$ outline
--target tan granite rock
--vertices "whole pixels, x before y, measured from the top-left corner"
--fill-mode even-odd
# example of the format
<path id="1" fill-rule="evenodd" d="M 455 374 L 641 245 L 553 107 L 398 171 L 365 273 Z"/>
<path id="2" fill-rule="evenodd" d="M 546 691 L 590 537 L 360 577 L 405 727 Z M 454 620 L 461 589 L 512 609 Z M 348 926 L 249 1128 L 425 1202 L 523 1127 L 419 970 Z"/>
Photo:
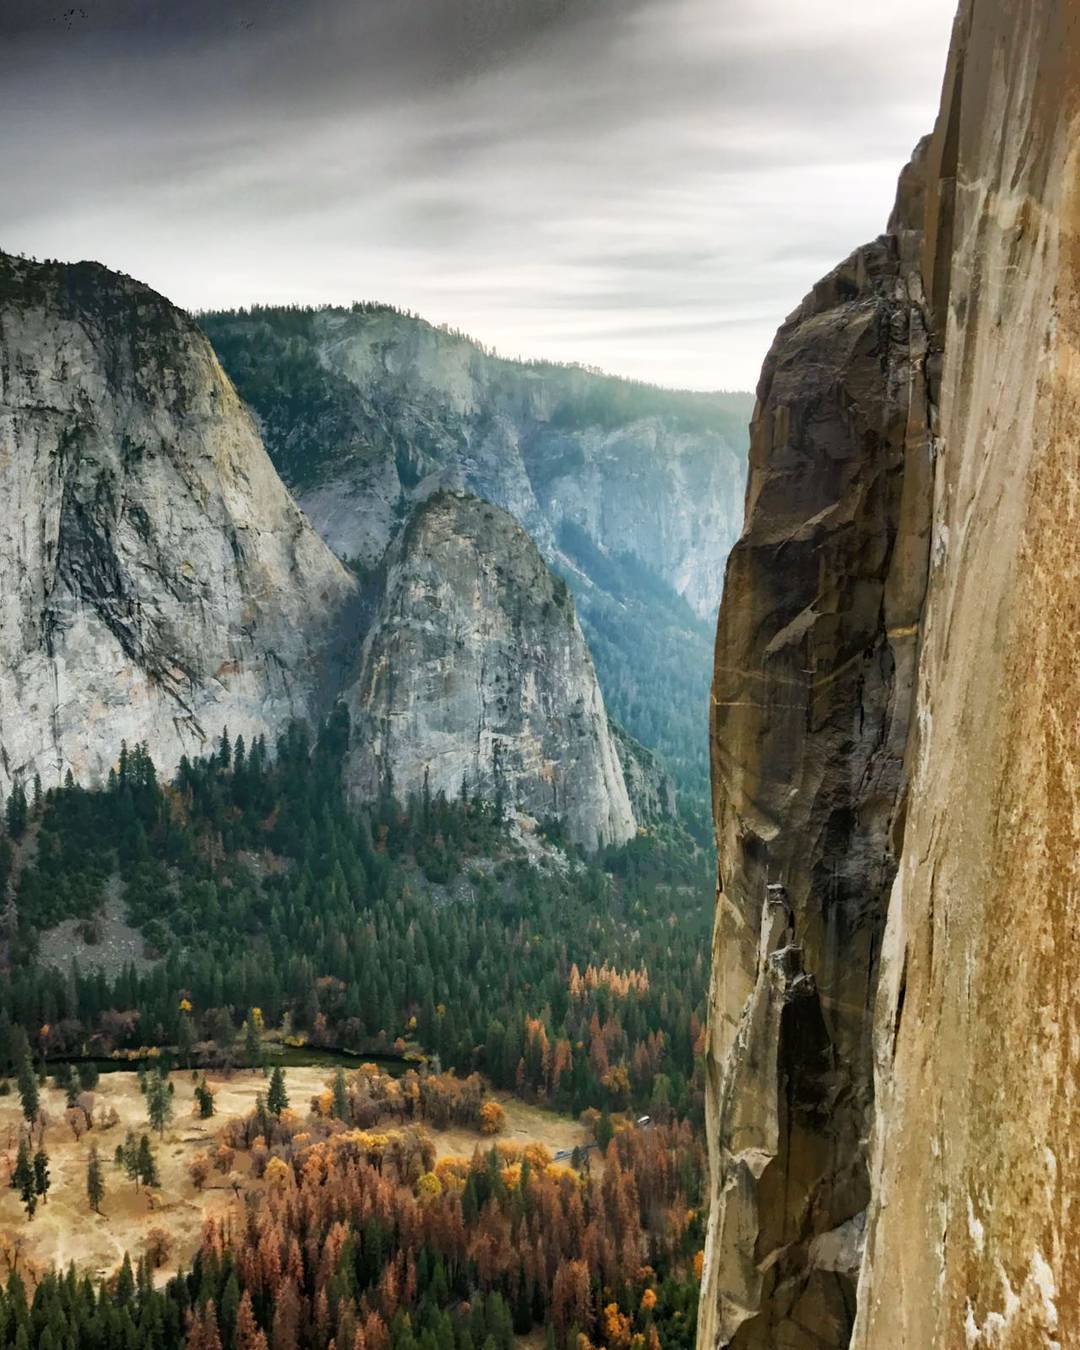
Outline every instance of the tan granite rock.
<path id="1" fill-rule="evenodd" d="M 857 1347 L 869 1350 L 1080 1345 L 1079 1105 L 1080 675 L 1075 653 L 1080 596 L 1080 133 L 1080 9 L 1064 0 L 964 0 L 957 23 L 939 125 L 903 178 L 890 231 L 821 283 L 779 334 L 758 388 L 745 530 L 729 564 L 718 630 L 713 719 L 713 763 L 720 869 L 707 1068 L 713 1196 L 699 1327 L 701 1347 Z M 865 1228 L 865 1248 L 856 1292 L 853 1274 Z"/>

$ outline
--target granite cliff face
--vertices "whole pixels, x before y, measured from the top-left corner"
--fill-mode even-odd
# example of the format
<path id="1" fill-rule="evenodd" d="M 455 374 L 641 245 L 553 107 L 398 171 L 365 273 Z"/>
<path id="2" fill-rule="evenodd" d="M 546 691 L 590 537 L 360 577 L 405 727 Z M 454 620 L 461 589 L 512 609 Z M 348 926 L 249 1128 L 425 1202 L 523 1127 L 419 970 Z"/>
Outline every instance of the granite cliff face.
<path id="1" fill-rule="evenodd" d="M 717 637 L 712 736 L 720 889 L 715 930 L 707 1069 L 713 1196 L 701 1323 L 701 1344 L 760 1348 L 792 1343 L 801 1326 L 816 1326 L 821 1344 L 844 1345 L 851 1327 L 861 1226 L 870 1194 L 864 1140 L 871 1113 L 873 983 L 895 863 L 890 831 L 901 786 L 925 563 L 930 460 L 927 333 L 904 220 L 889 235 L 858 251 L 817 287 L 780 331 L 762 376 L 752 432 L 746 528 L 729 561 Z"/>
<path id="2" fill-rule="evenodd" d="M 508 806 L 561 818 L 570 837 L 589 846 L 629 838 L 635 823 L 599 688 L 565 586 L 553 578 L 524 532 L 503 512 L 463 496 L 437 494 L 414 517 L 382 567 L 361 586 L 312 529 L 277 476 L 255 427 L 199 328 L 147 287 L 93 264 L 37 264 L 0 255 L 0 681 L 0 795 L 39 773 L 46 787 L 70 771 L 86 784 L 105 777 L 123 742 L 146 742 L 163 772 L 222 733 L 273 738 L 292 718 L 317 719 L 344 691 L 355 721 L 351 778 L 357 793 L 371 793 L 389 776 L 396 791 L 460 789 L 463 775 L 480 795 L 502 795 Z"/>
<path id="3" fill-rule="evenodd" d="M 939 124 L 931 147 L 923 267 L 934 324 L 944 346 L 933 517 L 933 568 L 923 618 L 907 823 L 882 953 L 875 1035 L 877 1097 L 870 1219 L 859 1293 L 855 1346 L 1068 1347 L 1080 1338 L 1080 952 L 1076 940 L 1080 892 L 1080 685 L 1075 658 L 1080 567 L 1080 13 L 1068 0 L 988 4 L 969 0 L 961 7 Z"/>
<path id="4" fill-rule="evenodd" d="M 333 682 L 333 649 L 356 584 L 304 519 L 274 471 L 252 422 L 197 326 L 150 289 L 93 264 L 37 264 L 0 255 L 0 701 L 0 793 L 6 793 L 15 775 L 54 783 L 69 769 L 84 782 L 98 779 L 114 761 L 122 739 L 148 742 L 164 770 L 220 733 L 273 735 L 291 717 L 317 715 Z"/>
<path id="5" fill-rule="evenodd" d="M 958 16 L 939 126 L 905 173 L 890 230 L 823 281 L 780 331 L 758 387 L 745 529 L 729 563 L 717 636 L 712 743 L 720 870 L 707 1064 L 712 1203 L 699 1327 L 700 1346 L 1018 1347 L 1070 1345 L 1080 1331 L 1080 1264 L 1075 1213 L 1077 1110 L 1076 953 L 1078 728 L 1073 616 L 1080 591 L 1074 522 L 1080 428 L 1077 196 L 1080 15 L 1062 1 L 966 3 Z"/>
<path id="6" fill-rule="evenodd" d="M 551 575 L 533 542 L 507 512 L 462 492 L 439 492 L 416 512 L 389 552 L 381 599 L 361 656 L 358 679 L 346 693 L 356 736 L 347 777 L 360 797 L 374 797 L 388 785 L 400 798 L 426 790 L 453 797 L 464 789 L 517 807 L 538 818 L 560 818 L 570 838 L 591 848 L 628 839 L 636 828 L 621 767 L 589 656 L 566 585 Z"/>

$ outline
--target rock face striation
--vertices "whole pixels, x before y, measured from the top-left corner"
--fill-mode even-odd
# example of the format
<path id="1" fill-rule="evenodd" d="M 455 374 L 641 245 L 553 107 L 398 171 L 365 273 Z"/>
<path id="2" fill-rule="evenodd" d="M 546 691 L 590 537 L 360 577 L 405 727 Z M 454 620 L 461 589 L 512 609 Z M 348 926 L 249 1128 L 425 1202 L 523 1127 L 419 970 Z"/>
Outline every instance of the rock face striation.
<path id="1" fill-rule="evenodd" d="M 587 649 L 565 584 L 551 575 L 532 540 L 506 512 L 463 492 L 439 492 L 424 503 L 390 549 L 381 601 L 363 648 L 357 680 L 346 693 L 356 735 L 347 775 L 355 793 L 371 798 L 389 787 L 399 798 L 425 791 L 455 796 L 463 791 L 513 804 L 538 818 L 559 818 L 570 837 L 590 848 L 626 841 L 634 833 L 635 823 L 621 766 Z"/>
<path id="2" fill-rule="evenodd" d="M 343 627 L 356 583 L 305 520 L 278 478 L 247 413 L 195 323 L 150 289 L 94 264 L 39 264 L 0 255 L 0 725 L 0 793 L 6 793 L 15 776 L 54 784 L 69 769 L 85 783 L 100 778 L 114 761 L 122 741 L 147 741 L 166 770 L 227 727 L 233 735 L 273 734 L 292 717 L 318 715 L 334 682 L 333 641 Z"/>
<path id="3" fill-rule="evenodd" d="M 1074 616 L 1080 583 L 1076 518 L 1080 462 L 1080 176 L 1080 15 L 1062 0 L 977 3 L 961 4 L 938 125 L 904 174 L 889 231 L 823 281 L 779 332 L 757 392 L 744 532 L 729 561 L 717 638 L 711 741 L 720 871 L 707 1063 L 712 1199 L 699 1325 L 700 1347 L 1017 1347 L 1070 1345 L 1080 1330 L 1078 1033 L 1076 920 L 1080 822 L 1075 781 L 1080 752 Z"/>

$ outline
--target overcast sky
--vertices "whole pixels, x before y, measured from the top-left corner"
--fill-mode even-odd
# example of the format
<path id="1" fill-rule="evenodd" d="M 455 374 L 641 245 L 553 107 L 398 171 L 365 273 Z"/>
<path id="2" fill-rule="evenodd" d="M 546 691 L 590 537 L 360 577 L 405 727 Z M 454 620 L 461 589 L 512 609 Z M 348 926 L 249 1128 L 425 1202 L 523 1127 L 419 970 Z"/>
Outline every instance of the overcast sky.
<path id="1" fill-rule="evenodd" d="M 691 387 L 752 387 L 774 330 L 818 276 L 885 225 L 899 169 L 936 110 L 955 0 L 589 0 L 82 0 L 0 0 L 0 247 L 41 257 L 95 258 L 148 282 L 187 308 L 262 302 L 385 300 L 464 329 L 507 354 L 581 361 L 635 377 Z"/>

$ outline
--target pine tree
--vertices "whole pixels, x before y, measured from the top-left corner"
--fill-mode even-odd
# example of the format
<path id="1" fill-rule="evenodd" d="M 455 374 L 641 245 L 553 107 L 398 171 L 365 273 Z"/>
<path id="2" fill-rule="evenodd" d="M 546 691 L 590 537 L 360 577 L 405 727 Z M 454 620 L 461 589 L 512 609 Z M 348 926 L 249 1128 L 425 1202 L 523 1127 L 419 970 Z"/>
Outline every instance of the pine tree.
<path id="1" fill-rule="evenodd" d="M 202 1079 L 196 1086 L 194 1090 L 194 1096 L 199 1109 L 199 1115 L 201 1119 L 210 1119 L 215 1113 L 215 1094 L 209 1086 L 204 1074 Z"/>
<path id="2" fill-rule="evenodd" d="M 229 1276 L 222 1293 L 219 1317 L 219 1323 L 226 1343 L 231 1342 L 237 1318 L 241 1298 L 238 1280 L 234 1270 Z"/>
<path id="3" fill-rule="evenodd" d="M 191 1053 L 196 1038 L 194 1026 L 191 1016 L 185 1013 L 180 1016 L 177 1032 L 177 1041 L 178 1057 L 186 1066 L 190 1067 Z"/>
<path id="4" fill-rule="evenodd" d="M 159 1185 L 159 1175 L 148 1135 L 143 1134 L 139 1141 L 137 1157 L 137 1176 L 147 1188 Z"/>
<path id="5" fill-rule="evenodd" d="M 265 1335 L 258 1326 L 255 1319 L 250 1290 L 245 1290 L 239 1303 L 234 1336 L 234 1345 L 237 1350 L 266 1350 L 267 1344 Z"/>
<path id="6" fill-rule="evenodd" d="M 32 1124 L 37 1116 L 39 1108 L 39 1095 L 37 1078 L 28 1046 L 25 1046 L 18 1070 L 17 1086 L 24 1116 L 28 1123 Z"/>
<path id="7" fill-rule="evenodd" d="M 284 1076 L 281 1066 L 277 1065 L 273 1070 L 269 1085 L 267 1097 L 267 1108 L 274 1116 L 279 1117 L 288 1106 L 289 1100 L 286 1090 Z"/>
<path id="8" fill-rule="evenodd" d="M 263 1139 L 268 1141 L 270 1137 L 270 1119 L 264 1094 L 260 1092 L 256 1094 L 254 1114 L 257 1132 Z"/>
<path id="9" fill-rule="evenodd" d="M 97 1213 L 102 1213 L 100 1207 L 105 1194 L 105 1182 L 96 1144 L 90 1147 L 86 1178 L 87 1196 L 92 1210 Z"/>
<path id="10" fill-rule="evenodd" d="M 614 1134 L 614 1127 L 608 1110 L 605 1106 L 596 1124 L 594 1132 L 597 1144 L 602 1152 L 606 1150 Z"/>
<path id="11" fill-rule="evenodd" d="M 262 1046 L 258 1028 L 253 1015 L 244 1022 L 242 1031 L 244 1046 L 244 1054 L 248 1064 L 252 1067 L 257 1067 L 261 1063 L 262 1055 Z"/>
<path id="12" fill-rule="evenodd" d="M 132 1301 L 135 1294 L 136 1284 L 129 1253 L 125 1252 L 120 1271 L 117 1277 L 113 1294 L 113 1299 L 118 1306 L 122 1307 Z"/>
<path id="13" fill-rule="evenodd" d="M 34 1181 L 35 1194 L 41 1199 L 42 1203 L 47 1203 L 47 1194 L 51 1184 L 49 1169 L 49 1157 L 43 1148 L 39 1148 L 35 1154 L 33 1161 Z"/>
<path id="14" fill-rule="evenodd" d="M 148 1119 L 152 1127 L 158 1131 L 159 1137 L 163 1137 L 166 1126 L 172 1118 L 173 1111 L 172 1096 L 167 1082 L 156 1069 L 148 1078 L 146 1088 Z"/>
<path id="15" fill-rule="evenodd" d="M 139 1143 L 135 1136 L 134 1131 L 129 1129 L 126 1134 L 123 1144 L 117 1146 L 115 1154 L 115 1162 L 135 1184 L 135 1189 L 139 1189 L 140 1180 L 139 1157 Z"/>
<path id="16" fill-rule="evenodd" d="M 214 1300 L 210 1299 L 207 1304 L 203 1316 L 203 1333 L 202 1350 L 222 1350 L 222 1343 Z"/>
<path id="17" fill-rule="evenodd" d="M 336 1072 L 333 1086 L 332 1107 L 332 1113 L 335 1118 L 343 1121 L 348 1120 L 350 1113 L 349 1098 L 343 1069 L 339 1067 Z"/>
<path id="18" fill-rule="evenodd" d="M 8 833 L 12 839 L 19 840 L 25 832 L 27 822 L 28 808 L 25 792 L 21 784 L 16 783 L 8 798 L 6 808 L 6 823 Z"/>
<path id="19" fill-rule="evenodd" d="M 28 1142 L 24 1136 L 20 1141 L 16 1164 L 11 1180 L 12 1187 L 17 1190 L 22 1204 L 26 1210 L 28 1220 L 33 1217 L 37 1204 L 34 1169 L 31 1160 Z"/>

